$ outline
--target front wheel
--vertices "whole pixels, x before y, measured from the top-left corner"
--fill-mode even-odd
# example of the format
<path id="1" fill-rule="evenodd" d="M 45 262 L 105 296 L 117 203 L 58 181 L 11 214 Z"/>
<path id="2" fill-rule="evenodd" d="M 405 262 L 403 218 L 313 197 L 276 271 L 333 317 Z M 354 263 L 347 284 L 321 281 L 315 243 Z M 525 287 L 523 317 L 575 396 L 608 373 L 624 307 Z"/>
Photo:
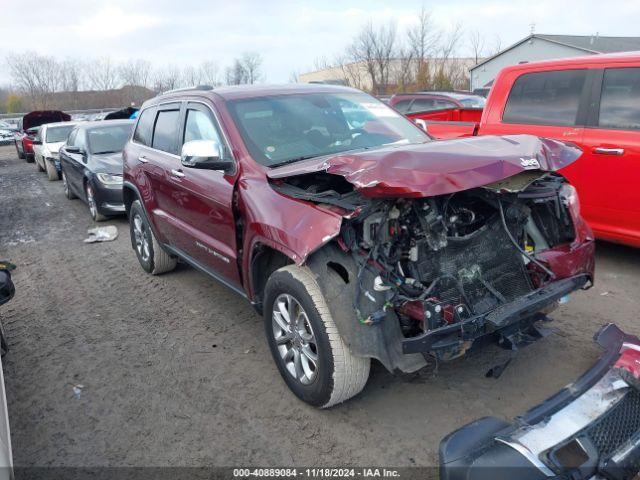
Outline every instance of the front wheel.
<path id="1" fill-rule="evenodd" d="M 173 270 L 177 264 L 177 260 L 169 255 L 160 245 L 156 239 L 145 215 L 142 205 L 138 199 L 132 203 L 129 215 L 130 232 L 132 244 L 140 264 L 145 271 L 155 275 L 167 272 Z"/>
<path id="2" fill-rule="evenodd" d="M 62 173 L 63 190 L 65 195 L 67 199 L 71 200 L 77 198 L 76 196 L 71 189 L 66 175 L 64 171 Z"/>
<path id="3" fill-rule="evenodd" d="M 87 202 L 92 219 L 96 222 L 104 221 L 107 217 L 99 212 L 93 188 L 88 182 L 85 186 L 85 191 Z"/>
<path id="4" fill-rule="evenodd" d="M 340 403 L 356 395 L 365 387 L 369 374 L 371 359 L 353 356 L 339 333 L 328 308 L 324 297 L 312 273 L 308 268 L 289 265 L 278 270 L 269 278 L 265 290 L 264 315 L 265 328 L 270 350 L 283 379 L 296 396 L 313 406 L 327 408 Z"/>

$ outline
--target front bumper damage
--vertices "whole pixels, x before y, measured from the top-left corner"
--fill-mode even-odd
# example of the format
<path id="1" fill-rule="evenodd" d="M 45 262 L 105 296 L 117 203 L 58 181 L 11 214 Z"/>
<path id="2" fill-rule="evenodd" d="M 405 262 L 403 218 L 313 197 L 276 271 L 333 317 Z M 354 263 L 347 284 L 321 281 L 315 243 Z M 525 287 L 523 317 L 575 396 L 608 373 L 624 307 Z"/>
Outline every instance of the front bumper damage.
<path id="1" fill-rule="evenodd" d="M 602 328 L 594 339 L 605 351 L 599 361 L 579 379 L 511 423 L 492 417 L 482 418 L 448 435 L 440 444 L 440 478 L 444 480 L 517 479 L 542 479 L 546 478 L 623 480 L 634 478 L 640 468 L 640 339 L 626 334 L 612 323 Z"/>
<path id="2" fill-rule="evenodd" d="M 476 316 L 423 334 L 416 337 L 407 338 L 402 341 L 402 349 L 404 354 L 420 353 L 432 353 L 441 358 L 447 358 L 447 352 L 459 352 L 463 345 L 470 344 L 481 337 L 507 330 L 511 327 L 516 326 L 522 327 L 522 322 L 532 323 L 543 318 L 542 314 L 536 314 L 552 306 L 563 297 L 574 291 L 585 287 L 591 282 L 587 274 L 583 274 L 553 282 L 528 294 L 485 314 Z M 518 328 L 516 332 L 521 332 L 523 328 Z"/>

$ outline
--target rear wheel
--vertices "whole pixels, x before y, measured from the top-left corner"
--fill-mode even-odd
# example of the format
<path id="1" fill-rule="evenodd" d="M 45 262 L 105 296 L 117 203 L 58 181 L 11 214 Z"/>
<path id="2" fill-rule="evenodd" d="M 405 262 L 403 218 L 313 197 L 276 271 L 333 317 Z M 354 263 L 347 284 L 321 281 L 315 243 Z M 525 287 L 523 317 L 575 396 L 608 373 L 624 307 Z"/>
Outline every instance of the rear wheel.
<path id="1" fill-rule="evenodd" d="M 264 317 L 266 335 L 274 359 L 282 377 L 292 392 L 302 400 L 316 407 L 327 408 L 342 402 L 356 395 L 365 387 L 369 374 L 371 359 L 353 356 L 339 333 L 329 310 L 325 299 L 311 271 L 306 267 L 289 265 L 278 270 L 269 278 L 265 290 Z"/>
<path id="2" fill-rule="evenodd" d="M 95 222 L 99 222 L 103 221 L 107 218 L 104 214 L 99 213 L 97 203 L 93 189 L 93 188 L 88 182 L 85 186 L 86 197 L 90 213 L 92 218 Z"/>
<path id="3" fill-rule="evenodd" d="M 58 172 L 55 166 L 52 162 L 48 161 L 45 158 L 44 162 L 47 175 L 49 181 L 54 181 L 59 179 Z"/>
<path id="4" fill-rule="evenodd" d="M 15 142 L 16 151 L 19 159 L 25 159 L 24 151 L 21 151 L 18 146 L 18 144 L 19 143 Z"/>
<path id="5" fill-rule="evenodd" d="M 63 188 L 66 198 L 71 200 L 77 198 L 77 196 L 73 193 L 71 189 L 66 175 L 64 171 L 63 170 L 62 175 Z"/>
<path id="6" fill-rule="evenodd" d="M 148 222 L 142 206 L 139 200 L 135 200 L 132 204 L 129 215 L 130 232 L 132 244 L 140 264 L 145 271 L 155 275 L 167 272 L 173 270 L 177 264 L 177 260 L 164 251 L 156 239 Z"/>

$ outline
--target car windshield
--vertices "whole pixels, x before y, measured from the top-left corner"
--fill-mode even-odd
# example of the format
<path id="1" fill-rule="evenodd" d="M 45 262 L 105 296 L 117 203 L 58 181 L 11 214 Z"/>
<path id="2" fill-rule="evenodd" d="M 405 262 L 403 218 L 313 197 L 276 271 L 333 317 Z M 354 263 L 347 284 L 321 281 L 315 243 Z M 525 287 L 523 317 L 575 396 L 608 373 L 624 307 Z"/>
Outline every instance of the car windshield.
<path id="1" fill-rule="evenodd" d="M 404 117 L 375 98 L 362 93 L 313 93 L 263 97 L 237 100 L 229 102 L 229 109 L 253 158 L 263 165 L 271 167 L 315 157 L 328 155 L 353 150 L 375 148 L 391 144 L 425 143 L 431 138 Z"/>
<path id="2" fill-rule="evenodd" d="M 485 98 L 478 96 L 472 97 L 467 97 L 459 99 L 463 106 L 467 108 L 484 108 L 486 102 Z"/>
<path id="3" fill-rule="evenodd" d="M 132 128 L 132 124 L 120 125 L 102 126 L 98 128 L 91 128 L 87 130 L 89 150 L 92 154 L 104 154 L 121 152 L 129 138 Z"/>
<path id="4" fill-rule="evenodd" d="M 51 127 L 47 128 L 46 133 L 46 142 L 51 143 L 64 142 L 67 138 L 72 129 L 76 126 L 74 125 L 70 125 L 66 126 L 56 127 Z"/>

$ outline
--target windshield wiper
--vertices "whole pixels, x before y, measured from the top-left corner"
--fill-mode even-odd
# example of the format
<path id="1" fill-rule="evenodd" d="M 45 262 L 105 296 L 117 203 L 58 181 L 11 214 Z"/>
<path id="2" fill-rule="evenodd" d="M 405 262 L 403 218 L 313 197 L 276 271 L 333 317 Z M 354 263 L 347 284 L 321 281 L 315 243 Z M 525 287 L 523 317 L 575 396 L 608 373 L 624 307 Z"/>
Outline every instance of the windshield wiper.
<path id="1" fill-rule="evenodd" d="M 314 158 L 324 155 L 307 155 L 305 156 L 296 157 L 291 159 L 290 159 L 274 164 L 270 165 L 270 168 L 274 168 L 297 162 Z"/>

